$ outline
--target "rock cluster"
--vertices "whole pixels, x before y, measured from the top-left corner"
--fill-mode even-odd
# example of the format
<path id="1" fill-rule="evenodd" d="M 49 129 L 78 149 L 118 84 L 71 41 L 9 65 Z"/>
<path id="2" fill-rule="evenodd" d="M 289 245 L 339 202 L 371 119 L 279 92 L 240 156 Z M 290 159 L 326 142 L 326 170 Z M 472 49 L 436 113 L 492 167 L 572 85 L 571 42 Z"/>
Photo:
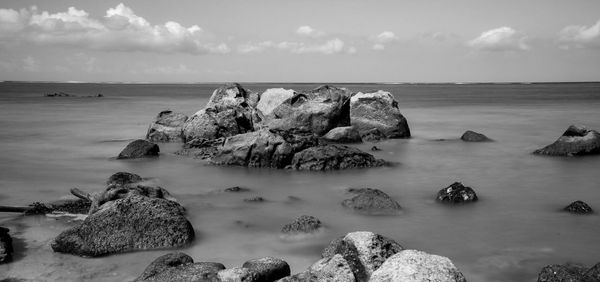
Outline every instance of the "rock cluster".
<path id="1" fill-rule="evenodd" d="M 571 125 L 555 142 L 543 148 L 534 151 L 534 154 L 557 156 L 576 156 L 596 154 L 600 154 L 600 133 L 594 130 L 588 129 L 582 126 Z"/>

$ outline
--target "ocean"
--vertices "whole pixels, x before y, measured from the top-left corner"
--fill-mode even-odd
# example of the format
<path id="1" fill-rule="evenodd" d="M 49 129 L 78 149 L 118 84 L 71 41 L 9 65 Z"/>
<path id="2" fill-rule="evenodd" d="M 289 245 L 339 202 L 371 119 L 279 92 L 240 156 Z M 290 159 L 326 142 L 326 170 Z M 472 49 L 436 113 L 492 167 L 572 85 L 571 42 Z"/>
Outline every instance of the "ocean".
<path id="1" fill-rule="evenodd" d="M 108 176 L 119 171 L 128 171 L 150 179 L 171 192 L 185 207 L 198 236 L 192 245 L 181 250 L 197 260 L 222 262 L 228 267 L 239 266 L 248 259 L 270 256 L 286 259 L 294 273 L 300 272 L 319 259 L 321 250 L 333 239 L 352 231 L 367 230 L 392 238 L 403 246 L 449 257 L 469 281 L 535 281 L 543 265 L 571 262 L 592 266 L 600 261 L 600 215 L 579 216 L 561 212 L 562 208 L 576 200 L 582 200 L 600 211 L 600 183 L 597 176 L 600 156 L 578 157 L 550 157 L 531 155 L 532 151 L 553 142 L 573 123 L 600 130 L 600 83 L 468 84 L 334 84 L 356 91 L 382 89 L 393 93 L 412 131 L 412 138 L 387 140 L 376 144 L 382 151 L 370 152 L 371 143 L 356 145 L 380 158 L 399 163 L 393 167 L 327 172 L 315 172 L 211 166 L 202 161 L 175 155 L 181 144 L 161 144 L 161 155 L 158 159 L 116 160 L 115 156 L 132 140 L 144 137 L 150 123 L 159 112 L 167 109 L 191 115 L 203 107 L 218 84 L 128 84 L 26 83 L 0 82 L 0 205 L 24 206 L 34 202 L 47 202 L 70 197 L 69 188 L 76 187 L 89 192 L 103 190 Z M 157 257 L 173 250 L 144 251 L 93 258 L 85 258 L 53 252 L 49 244 L 61 231 L 79 222 L 47 217 L 0 213 L 0 225 L 10 228 L 15 241 L 15 262 L 0 265 L 0 278 L 15 277 L 40 281 L 125 281 L 134 279 Z M 339 202 L 349 197 L 344 191 L 347 187 L 368 187 L 381 189 L 402 204 L 403 213 L 393 216 L 364 216 L 344 209 Z M 480 200 L 474 204 L 449 207 L 433 201 L 437 191 L 458 180 L 476 190 Z M 280 236 L 282 226 L 303 214 L 315 216 L 324 223 L 324 231 L 314 236 L 292 239 Z M 242 83 L 245 88 L 257 91 L 278 87 L 305 90 L 315 88 L 320 84 L 294 84 Z M 481 132 L 496 141 L 487 143 L 465 143 L 458 139 L 466 129 Z M 72 97 L 43 97 L 47 93 L 64 92 L 82 96 L 104 94 L 102 98 Z M 223 188 L 241 186 L 252 189 L 246 193 L 219 193 Z M 266 202 L 250 203 L 242 200 L 254 196 L 264 197 Z"/>

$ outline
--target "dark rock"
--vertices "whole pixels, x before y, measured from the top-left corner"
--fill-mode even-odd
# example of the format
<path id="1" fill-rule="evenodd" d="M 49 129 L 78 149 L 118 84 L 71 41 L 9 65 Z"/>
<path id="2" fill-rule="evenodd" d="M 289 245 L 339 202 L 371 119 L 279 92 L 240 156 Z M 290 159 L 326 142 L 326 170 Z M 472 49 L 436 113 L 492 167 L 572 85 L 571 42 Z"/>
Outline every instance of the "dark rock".
<path id="1" fill-rule="evenodd" d="M 371 149 L 371 151 L 381 151 L 381 149 L 376 146 L 373 146 Z"/>
<path id="2" fill-rule="evenodd" d="M 167 110 L 159 113 L 152 124 L 150 126 L 147 133 L 146 138 L 147 139 L 154 142 L 183 142 L 183 124 L 187 121 L 188 117 L 186 115 L 179 113 L 175 113 L 169 110 Z"/>
<path id="3" fill-rule="evenodd" d="M 596 154 L 600 154 L 600 133 L 594 130 L 590 130 L 582 126 L 571 125 L 554 143 L 535 151 L 534 154 L 557 156 L 576 156 Z"/>
<path id="4" fill-rule="evenodd" d="M 600 280 L 600 263 L 598 263 L 596 264 L 585 272 L 584 275 L 585 279 L 584 282 L 599 282 Z"/>
<path id="5" fill-rule="evenodd" d="M 226 192 L 235 192 L 233 193 L 242 192 L 246 192 L 250 191 L 250 189 L 237 186 L 233 186 L 235 187 L 230 187 L 223 190 Z"/>
<path id="6" fill-rule="evenodd" d="M 59 234 L 52 244 L 53 251 L 92 257 L 138 250 L 160 249 L 164 248 L 181 247 L 190 243 L 194 237 L 194 231 L 190 223 L 184 216 L 184 209 L 176 202 L 158 198 L 151 198 L 134 194 L 131 194 L 125 198 L 107 202 L 99 207 L 100 209 L 87 217 L 81 225 L 71 228 Z"/>
<path id="7" fill-rule="evenodd" d="M 7 263 L 11 261 L 12 261 L 12 255 L 14 251 L 13 248 L 11 235 L 10 237 L 9 233 L 9 229 L 4 227 L 0 227 L 0 264 Z"/>
<path id="8" fill-rule="evenodd" d="M 288 263 L 281 259 L 272 257 L 263 257 L 265 258 L 253 259 L 245 262 L 242 267 L 254 272 L 258 275 L 258 281 L 274 281 L 287 276 L 291 275 L 290 268 Z"/>
<path id="9" fill-rule="evenodd" d="M 301 170 L 314 170 L 318 171 L 357 168 L 364 168 L 384 166 L 387 162 L 377 159 L 371 155 L 356 148 L 340 145 L 331 144 L 329 145 L 323 145 L 309 148 L 295 154 L 292 161 L 291 166 L 292 169 Z"/>
<path id="10" fill-rule="evenodd" d="M 475 192 L 472 188 L 464 186 L 461 182 L 455 182 L 449 186 L 440 190 L 438 194 L 436 199 L 441 202 L 453 204 L 459 204 L 464 203 L 473 202 L 478 200 L 477 196 Z"/>
<path id="11" fill-rule="evenodd" d="M 141 282 L 142 281 L 170 282 L 183 281 L 219 281 L 217 277 L 217 272 L 226 268 L 222 263 L 208 262 L 202 262 L 194 263 L 192 258 L 183 253 L 170 253 L 159 257 L 151 263 L 139 277 L 135 281 Z"/>
<path id="12" fill-rule="evenodd" d="M 324 139 L 331 142 L 344 143 L 358 143 L 362 142 L 362 140 L 358 130 L 351 126 L 344 127 L 337 127 L 332 129 L 323 136 Z"/>
<path id="13" fill-rule="evenodd" d="M 260 197 L 256 196 L 258 197 L 248 198 L 247 198 L 242 201 L 247 202 L 254 202 L 252 203 L 264 202 L 265 200 L 264 198 Z"/>
<path id="14" fill-rule="evenodd" d="M 385 134 L 377 128 L 374 128 L 360 132 L 361 138 L 363 141 L 370 142 L 377 142 L 383 140 L 387 138 Z"/>
<path id="15" fill-rule="evenodd" d="M 112 175 L 111 175 L 107 181 L 107 185 L 113 185 L 122 186 L 143 181 L 142 177 L 136 174 L 131 173 L 127 172 L 118 172 Z"/>
<path id="16" fill-rule="evenodd" d="M 357 212 L 364 214 L 375 215 L 388 215 L 397 214 L 401 209 L 401 205 L 381 190 L 369 188 L 352 188 L 347 191 L 356 195 L 350 199 L 346 199 L 341 203 L 344 207 L 352 209 Z"/>
<path id="17" fill-rule="evenodd" d="M 541 271 L 538 276 L 538 282 L 584 282 L 584 274 L 587 269 L 583 266 L 571 264 L 565 264 L 563 265 L 549 265 L 544 267 Z M 593 280 L 587 280 L 590 281 L 595 281 Z"/>
<path id="18" fill-rule="evenodd" d="M 486 142 L 493 141 L 483 134 L 479 133 L 469 130 L 468 130 L 461 136 L 461 140 L 465 141 L 466 142 Z"/>
<path id="19" fill-rule="evenodd" d="M 407 138 L 411 136 L 407 121 L 398 108 L 398 103 L 390 93 L 380 90 L 376 92 L 366 93 L 360 92 L 352 96 L 350 102 L 350 118 L 351 124 L 357 128 L 362 135 L 374 128 L 378 129 L 381 133 L 388 138 Z M 368 137 L 362 140 L 370 141 Z"/>
<path id="20" fill-rule="evenodd" d="M 157 157 L 159 154 L 160 150 L 158 145 L 143 139 L 138 139 L 128 144 L 121 152 L 116 159 L 132 159 L 136 158 Z"/>
<path id="21" fill-rule="evenodd" d="M 593 211 L 591 207 L 584 202 L 579 200 L 573 202 L 563 209 L 566 211 L 576 214 L 589 214 L 593 213 Z"/>
<path id="22" fill-rule="evenodd" d="M 318 218 L 311 216 L 306 215 L 302 215 L 290 223 L 285 225 L 280 232 L 288 234 L 291 233 L 311 233 L 316 231 L 322 226 L 321 222 Z"/>

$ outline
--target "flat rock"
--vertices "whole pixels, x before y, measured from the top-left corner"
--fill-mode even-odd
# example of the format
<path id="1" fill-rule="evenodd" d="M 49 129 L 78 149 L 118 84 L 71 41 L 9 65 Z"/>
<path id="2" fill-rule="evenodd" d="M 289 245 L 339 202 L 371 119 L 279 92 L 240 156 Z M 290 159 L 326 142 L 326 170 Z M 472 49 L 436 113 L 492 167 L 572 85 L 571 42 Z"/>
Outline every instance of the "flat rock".
<path id="1" fill-rule="evenodd" d="M 150 125 L 146 135 L 146 139 L 153 142 L 183 142 L 183 126 L 188 118 L 186 115 L 168 110 L 159 113 L 155 119 Z"/>
<path id="2" fill-rule="evenodd" d="M 331 144 L 327 145 L 320 145 L 306 149 L 295 154 L 290 167 L 297 170 L 310 170 L 319 171 L 358 168 L 363 168 L 378 167 L 386 165 L 385 161 L 378 159 L 371 155 L 356 148 L 343 145 Z"/>
<path id="3" fill-rule="evenodd" d="M 565 211 L 576 214 L 589 214 L 593 213 L 593 209 L 587 204 L 585 202 L 581 201 L 578 200 L 573 202 L 564 208 Z"/>
<path id="4" fill-rule="evenodd" d="M 369 281 L 376 282 L 390 282 L 394 281 L 411 282 L 419 282 L 423 281 L 436 282 L 467 282 L 462 273 L 458 270 L 451 260 L 445 257 L 426 253 L 421 251 L 413 250 L 403 250 L 387 259 L 378 269 L 374 271 Z"/>
<path id="5" fill-rule="evenodd" d="M 360 92 L 353 95 L 350 100 L 350 117 L 351 125 L 355 126 L 362 134 L 373 129 L 378 129 L 382 134 L 388 138 L 407 138 L 411 136 L 406 118 L 401 114 L 398 107 L 398 103 L 390 93 L 385 91 L 380 90 L 375 92 L 365 93 Z"/>
<path id="6" fill-rule="evenodd" d="M 331 142 L 342 143 L 358 143 L 362 142 L 362 140 L 359 131 L 352 126 L 347 126 L 343 127 L 337 127 L 332 129 L 323 136 L 324 139 Z"/>
<path id="7" fill-rule="evenodd" d="M 137 158 L 158 157 L 160 150 L 158 145 L 154 143 L 141 139 L 133 141 L 126 146 L 120 153 L 116 159 L 133 159 Z"/>
<path id="8" fill-rule="evenodd" d="M 401 209 L 400 204 L 385 193 L 379 189 L 367 188 L 351 188 L 347 191 L 356 195 L 351 198 L 344 200 L 341 205 L 359 213 L 371 215 L 390 215 L 397 214 Z"/>
<path id="9" fill-rule="evenodd" d="M 467 130 L 461 137 L 460 139 L 466 142 L 487 142 L 492 141 L 492 140 L 483 134 L 479 133 L 469 130 Z"/>
<path id="10" fill-rule="evenodd" d="M 13 248 L 11 235 L 10 237 L 9 233 L 9 229 L 4 227 L 0 227 L 0 264 L 7 263 L 11 261 L 12 261 L 12 255 L 14 251 Z"/>
<path id="11" fill-rule="evenodd" d="M 191 257 L 183 253 L 170 253 L 159 257 L 153 261 L 135 281 L 138 282 L 162 282 L 191 281 L 219 281 L 217 277 L 217 272 L 226 268 L 222 263 L 209 262 L 201 262 L 195 263 Z"/>
<path id="12" fill-rule="evenodd" d="M 281 259 L 272 257 L 263 257 L 265 258 L 253 259 L 245 262 L 242 266 L 242 268 L 246 268 L 256 273 L 258 277 L 258 281 L 274 281 L 287 276 L 291 275 L 290 268 L 288 263 Z"/>
<path id="13" fill-rule="evenodd" d="M 475 192 L 472 188 L 465 186 L 459 182 L 455 182 L 449 186 L 440 190 L 437 195 L 436 200 L 441 202 L 451 204 L 459 204 L 477 201 L 478 198 Z"/>
<path id="14" fill-rule="evenodd" d="M 322 224 L 320 220 L 313 216 L 306 215 L 302 215 L 293 221 L 283 226 L 281 232 L 285 234 L 310 233 L 312 233 L 316 231 L 320 228 Z"/>
<path id="15" fill-rule="evenodd" d="M 534 151 L 534 154 L 557 156 L 577 156 L 599 154 L 600 152 L 600 135 L 597 131 L 588 129 L 582 126 L 571 125 L 555 142 L 543 148 Z"/>

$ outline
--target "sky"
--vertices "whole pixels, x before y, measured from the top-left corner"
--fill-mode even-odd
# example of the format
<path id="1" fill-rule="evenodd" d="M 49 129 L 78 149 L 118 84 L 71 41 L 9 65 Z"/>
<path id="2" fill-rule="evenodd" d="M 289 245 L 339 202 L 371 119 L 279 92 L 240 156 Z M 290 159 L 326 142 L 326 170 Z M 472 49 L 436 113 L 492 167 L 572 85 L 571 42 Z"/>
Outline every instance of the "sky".
<path id="1" fill-rule="evenodd" d="M 51 81 L 186 83 L 223 82 L 519 82 L 600 81 L 600 1 L 596 0 L 376 0 L 255 0 L 122 0 L 118 1 L 76 0 L 0 0 L 0 80 Z"/>

